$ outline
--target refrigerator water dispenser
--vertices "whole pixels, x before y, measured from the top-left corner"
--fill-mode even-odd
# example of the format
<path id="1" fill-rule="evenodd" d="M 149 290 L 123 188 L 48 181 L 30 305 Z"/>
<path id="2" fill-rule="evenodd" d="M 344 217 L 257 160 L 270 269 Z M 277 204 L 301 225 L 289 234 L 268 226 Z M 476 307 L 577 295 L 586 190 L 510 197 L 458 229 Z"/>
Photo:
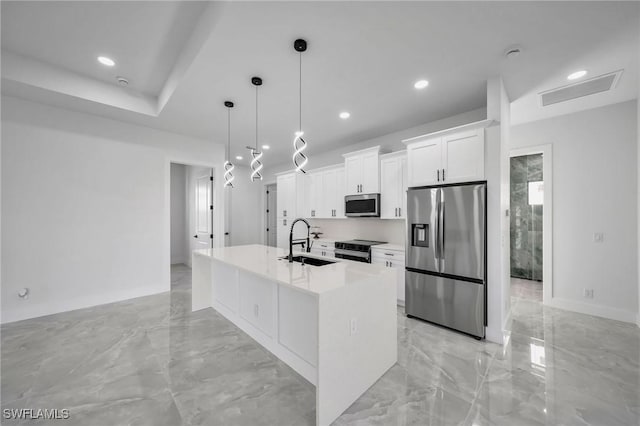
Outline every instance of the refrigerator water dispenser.
<path id="1" fill-rule="evenodd" d="M 429 224 L 412 224 L 412 246 L 421 247 L 429 247 Z"/>

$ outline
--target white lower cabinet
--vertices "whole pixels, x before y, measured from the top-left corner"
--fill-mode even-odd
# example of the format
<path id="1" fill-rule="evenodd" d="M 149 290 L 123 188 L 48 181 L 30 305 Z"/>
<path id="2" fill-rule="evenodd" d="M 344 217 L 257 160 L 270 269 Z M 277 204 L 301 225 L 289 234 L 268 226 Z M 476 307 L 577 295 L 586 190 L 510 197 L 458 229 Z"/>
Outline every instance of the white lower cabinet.
<path id="1" fill-rule="evenodd" d="M 335 258 L 335 242 L 331 241 L 315 240 L 312 245 L 311 254 L 319 256 L 331 258 Z"/>
<path id="2" fill-rule="evenodd" d="M 399 305 L 404 305 L 405 301 L 405 263 L 404 250 L 377 248 L 373 247 L 372 250 L 372 263 L 375 264 L 391 268 L 395 268 L 397 272 L 397 300 Z"/>

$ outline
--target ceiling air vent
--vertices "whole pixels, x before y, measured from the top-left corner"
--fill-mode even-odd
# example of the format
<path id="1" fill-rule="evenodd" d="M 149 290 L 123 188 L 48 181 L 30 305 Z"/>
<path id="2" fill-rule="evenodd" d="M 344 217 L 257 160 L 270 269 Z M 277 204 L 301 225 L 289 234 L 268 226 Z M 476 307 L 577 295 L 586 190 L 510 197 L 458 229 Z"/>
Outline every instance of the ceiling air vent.
<path id="1" fill-rule="evenodd" d="M 623 70 L 619 70 L 614 72 L 595 77 L 590 79 L 540 93 L 540 101 L 542 106 L 547 106 L 558 103 L 575 99 L 594 94 L 608 91 L 614 88 L 621 75 Z"/>

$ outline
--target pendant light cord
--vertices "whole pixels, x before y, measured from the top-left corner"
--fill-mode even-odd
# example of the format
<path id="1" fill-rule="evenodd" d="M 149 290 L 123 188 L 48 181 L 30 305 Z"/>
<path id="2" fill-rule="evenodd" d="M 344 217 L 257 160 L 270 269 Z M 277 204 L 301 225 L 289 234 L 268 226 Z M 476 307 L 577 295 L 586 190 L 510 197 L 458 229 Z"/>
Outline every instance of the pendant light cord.
<path id="1" fill-rule="evenodd" d="M 299 52 L 299 127 L 298 131 L 302 131 L 302 125 L 301 127 L 302 117 L 302 52 Z"/>
<path id="2" fill-rule="evenodd" d="M 258 142 L 258 86 L 256 86 L 256 92 L 255 96 L 256 100 L 256 119 L 255 140 L 255 151 L 259 151 L 257 150 Z"/>
<path id="3" fill-rule="evenodd" d="M 231 134 L 230 125 L 230 108 L 228 108 L 228 138 L 227 151 L 228 149 L 227 155 L 227 159 L 231 158 L 230 157 L 230 132 Z"/>

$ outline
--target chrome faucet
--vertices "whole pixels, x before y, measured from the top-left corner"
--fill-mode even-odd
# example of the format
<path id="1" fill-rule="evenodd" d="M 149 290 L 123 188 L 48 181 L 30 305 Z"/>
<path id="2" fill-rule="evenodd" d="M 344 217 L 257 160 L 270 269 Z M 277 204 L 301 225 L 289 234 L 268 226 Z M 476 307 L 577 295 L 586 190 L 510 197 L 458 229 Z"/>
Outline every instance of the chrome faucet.
<path id="1" fill-rule="evenodd" d="M 293 237 L 293 232 L 295 224 L 300 221 L 304 222 L 307 226 L 306 250 L 306 252 L 310 252 L 311 247 L 310 246 L 310 230 L 311 226 L 307 220 L 303 218 L 297 218 L 292 222 L 290 230 L 289 243 L 289 252 L 288 259 L 289 263 L 293 263 L 293 254 L 292 256 L 293 245 L 301 244 L 304 248 L 305 241 L 301 240 L 294 242 Z"/>

